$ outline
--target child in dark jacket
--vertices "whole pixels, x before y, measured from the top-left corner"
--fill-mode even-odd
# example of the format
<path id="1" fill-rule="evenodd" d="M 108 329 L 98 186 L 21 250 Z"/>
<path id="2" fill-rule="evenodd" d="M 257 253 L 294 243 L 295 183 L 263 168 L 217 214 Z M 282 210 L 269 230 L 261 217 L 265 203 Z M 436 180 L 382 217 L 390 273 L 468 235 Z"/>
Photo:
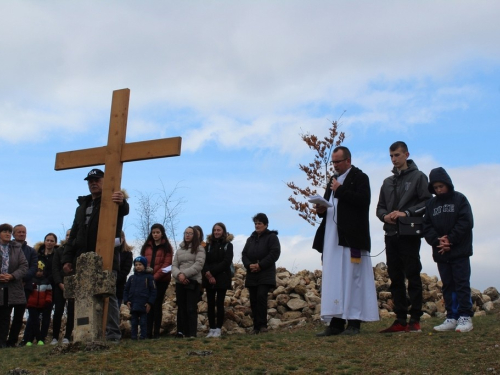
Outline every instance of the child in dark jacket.
<path id="1" fill-rule="evenodd" d="M 31 346 L 34 339 L 36 339 L 38 345 L 44 345 L 45 337 L 41 337 L 40 322 L 40 314 L 47 313 L 49 312 L 46 310 L 52 310 L 52 287 L 48 278 L 44 276 L 44 271 L 45 265 L 42 261 L 38 261 L 38 269 L 36 274 L 32 281 L 33 281 L 33 289 L 27 301 L 27 307 L 29 316 L 28 321 L 28 325 L 26 328 L 26 346 Z"/>
<path id="2" fill-rule="evenodd" d="M 155 301 L 157 293 L 153 276 L 146 272 L 147 262 L 146 258 L 142 256 L 134 258 L 134 275 L 130 276 L 126 284 L 124 292 L 123 301 L 129 308 L 131 312 L 131 338 L 136 341 L 138 337 L 138 327 L 140 324 L 140 339 L 145 339 L 147 336 L 147 315 Z"/>
<path id="3" fill-rule="evenodd" d="M 443 285 L 442 289 L 447 313 L 446 320 L 440 325 L 433 328 L 437 331 L 447 331 L 468 332 L 473 329 L 472 320 L 473 313 L 471 296 L 470 279 L 471 270 L 470 263 L 470 257 L 473 252 L 472 240 L 473 218 L 471 207 L 466 197 L 459 192 L 455 191 L 451 178 L 443 168 L 439 167 L 430 171 L 428 189 L 435 196 L 427 202 L 424 224 L 424 237 L 433 250 L 433 257 L 438 266 Z"/>

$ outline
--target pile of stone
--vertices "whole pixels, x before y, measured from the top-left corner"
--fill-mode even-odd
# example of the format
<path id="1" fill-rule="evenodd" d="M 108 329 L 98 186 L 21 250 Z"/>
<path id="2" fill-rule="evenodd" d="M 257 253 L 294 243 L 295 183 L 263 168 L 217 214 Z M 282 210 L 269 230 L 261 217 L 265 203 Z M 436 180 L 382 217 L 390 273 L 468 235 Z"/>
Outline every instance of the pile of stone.
<path id="1" fill-rule="evenodd" d="M 318 270 L 312 272 L 306 270 L 293 274 L 283 268 L 277 268 L 277 288 L 268 296 L 268 327 L 272 329 L 301 325 L 315 321 L 320 321 L 321 295 L 320 295 L 322 272 Z M 229 334 L 245 333 L 253 328 L 248 290 L 244 286 L 246 271 L 242 265 L 235 264 L 236 271 L 233 280 L 233 289 L 228 291 L 225 299 L 226 311 L 223 332 Z M 435 276 L 429 276 L 423 272 L 421 276 L 423 284 L 423 301 L 424 319 L 433 316 L 445 318 L 445 311 L 441 290 L 442 282 Z M 390 281 L 385 263 L 379 263 L 373 268 L 381 319 L 394 317 L 392 297 L 390 291 Z M 490 287 L 482 293 L 476 289 L 472 289 L 472 297 L 474 306 L 475 316 L 483 315 L 496 309 L 500 309 L 500 295 L 496 288 Z M 175 334 L 177 309 L 175 301 L 175 287 L 172 283 L 167 291 L 163 308 L 163 318 L 162 327 L 164 334 Z M 208 325 L 206 295 L 204 293 L 198 305 L 198 314 L 199 332 L 208 332 Z M 126 306 L 121 306 L 122 327 L 126 336 L 130 329 L 130 315 Z"/>

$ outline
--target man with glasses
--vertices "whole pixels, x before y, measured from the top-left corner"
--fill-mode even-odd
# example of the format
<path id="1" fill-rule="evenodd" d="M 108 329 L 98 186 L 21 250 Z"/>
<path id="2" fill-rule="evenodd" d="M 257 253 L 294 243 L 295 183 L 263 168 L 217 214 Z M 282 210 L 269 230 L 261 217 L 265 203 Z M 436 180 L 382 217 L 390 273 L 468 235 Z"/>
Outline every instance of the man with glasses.
<path id="1" fill-rule="evenodd" d="M 316 206 L 317 213 L 323 219 L 314 239 L 313 248 L 322 253 L 323 267 L 321 289 L 321 320 L 330 324 L 323 332 L 317 334 L 317 337 L 337 335 L 359 335 L 362 321 L 379 321 L 378 305 L 371 261 L 369 254 L 371 245 L 369 226 L 369 208 L 371 196 L 368 176 L 359 169 L 351 164 L 351 153 L 347 147 L 340 146 L 333 149 L 332 160 L 336 174 L 331 178 L 326 190 L 324 198 L 331 203 L 333 207 Z"/>
<path id="2" fill-rule="evenodd" d="M 104 172 L 99 169 L 92 169 L 84 180 L 87 181 L 89 190 L 91 194 L 84 196 L 80 196 L 77 200 L 79 205 L 75 213 L 75 216 L 69 239 L 65 247 L 62 259 L 63 269 L 66 275 L 73 273 L 78 256 L 86 252 L 95 251 L 97 242 L 97 234 L 103 184 Z M 119 326 L 120 320 L 120 315 L 118 303 L 116 295 L 111 295 L 109 301 L 106 334 L 106 340 L 118 343 L 121 338 L 121 332 Z M 124 218 L 129 212 L 129 205 L 123 192 L 117 191 L 112 194 L 112 201 L 119 205 L 115 238 L 121 238 L 121 234 Z M 113 272 L 116 274 L 119 270 L 119 247 L 115 247 L 114 251 L 113 266 Z"/>
<path id="3" fill-rule="evenodd" d="M 399 217 L 424 216 L 426 201 L 431 198 L 428 188 L 428 180 L 425 174 L 419 170 L 414 162 L 410 159 L 407 145 L 401 140 L 390 145 L 390 157 L 394 167 L 392 171 L 394 175 L 385 179 L 381 188 L 376 212 L 377 216 L 384 224 L 386 253 L 388 272 L 391 282 L 390 290 L 394 304 L 394 310 L 397 320 L 389 327 L 379 333 L 408 332 L 421 332 L 420 325 L 420 318 L 422 314 L 422 285 L 420 274 L 422 267 L 419 254 L 421 242 L 420 236 L 404 235 L 399 235 L 397 225 Z M 408 293 L 410 301 L 407 300 L 405 280 L 408 279 Z M 410 321 L 407 325 L 407 317 L 409 304 Z"/>

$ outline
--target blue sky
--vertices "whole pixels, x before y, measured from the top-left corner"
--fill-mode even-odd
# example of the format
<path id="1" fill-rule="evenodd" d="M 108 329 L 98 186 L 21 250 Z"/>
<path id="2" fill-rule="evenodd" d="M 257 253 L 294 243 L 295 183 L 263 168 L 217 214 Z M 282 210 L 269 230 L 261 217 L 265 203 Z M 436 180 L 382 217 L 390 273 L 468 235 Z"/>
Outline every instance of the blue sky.
<path id="1" fill-rule="evenodd" d="M 369 174 L 372 190 L 371 227 L 374 256 L 384 250 L 382 225 L 374 215 L 380 185 L 391 169 L 387 146 L 399 139 L 408 143 L 411 157 L 425 173 L 440 165 L 448 169 L 457 189 L 468 195 L 475 217 L 475 254 L 472 258 L 472 287 L 500 286 L 497 276 L 499 235 L 496 226 L 499 199 L 500 159 L 498 151 L 500 107 L 500 47 L 498 43 L 500 4 L 496 1 L 348 1 L 288 1 L 174 1 L 0 2 L 0 154 L 3 161 L 2 222 L 23 223 L 28 227 L 28 240 L 32 245 L 50 231 L 60 235 L 71 225 L 77 196 L 88 193 L 84 178 L 89 168 L 54 172 L 55 153 L 106 144 L 112 90 L 131 88 L 127 142 L 175 136 L 184 138 L 181 157 L 125 164 L 122 185 L 129 192 L 132 211 L 124 225 L 128 239 L 137 237 L 137 196 L 158 193 L 163 182 L 168 191 L 179 183 L 178 197 L 186 200 L 179 218 L 179 234 L 187 225 L 200 224 L 207 233 L 215 222 L 223 221 L 235 236 L 236 255 L 253 229 L 251 218 L 257 211 L 269 214 L 270 228 L 279 230 L 283 249 L 279 264 L 293 271 L 320 268 L 320 255 L 310 248 L 315 230 L 289 208 L 287 182 L 306 183 L 297 166 L 314 158 L 299 136 L 303 131 L 325 136 L 331 120 L 339 119 L 355 164 Z M 438 275 L 429 247 L 423 243 L 421 254 L 425 273 Z M 373 264 L 386 260 L 384 253 L 372 259 Z"/>

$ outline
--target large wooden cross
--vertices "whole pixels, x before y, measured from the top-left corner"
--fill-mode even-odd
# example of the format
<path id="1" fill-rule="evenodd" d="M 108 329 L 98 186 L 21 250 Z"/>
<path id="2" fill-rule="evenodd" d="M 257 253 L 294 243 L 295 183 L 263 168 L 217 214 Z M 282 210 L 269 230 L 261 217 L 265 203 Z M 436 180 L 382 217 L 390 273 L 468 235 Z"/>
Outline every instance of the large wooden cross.
<path id="1" fill-rule="evenodd" d="M 115 240 L 118 210 L 118 205 L 112 202 L 112 193 L 121 189 L 122 167 L 124 162 L 178 156 L 181 152 L 181 137 L 177 137 L 130 143 L 125 143 L 130 93 L 129 89 L 114 90 L 113 92 L 108 140 L 107 146 L 57 153 L 55 165 L 55 170 L 62 170 L 101 165 L 105 164 L 105 174 L 101 201 L 97 239 L 96 252 L 103 258 L 103 270 L 112 270 L 114 244 Z"/>

